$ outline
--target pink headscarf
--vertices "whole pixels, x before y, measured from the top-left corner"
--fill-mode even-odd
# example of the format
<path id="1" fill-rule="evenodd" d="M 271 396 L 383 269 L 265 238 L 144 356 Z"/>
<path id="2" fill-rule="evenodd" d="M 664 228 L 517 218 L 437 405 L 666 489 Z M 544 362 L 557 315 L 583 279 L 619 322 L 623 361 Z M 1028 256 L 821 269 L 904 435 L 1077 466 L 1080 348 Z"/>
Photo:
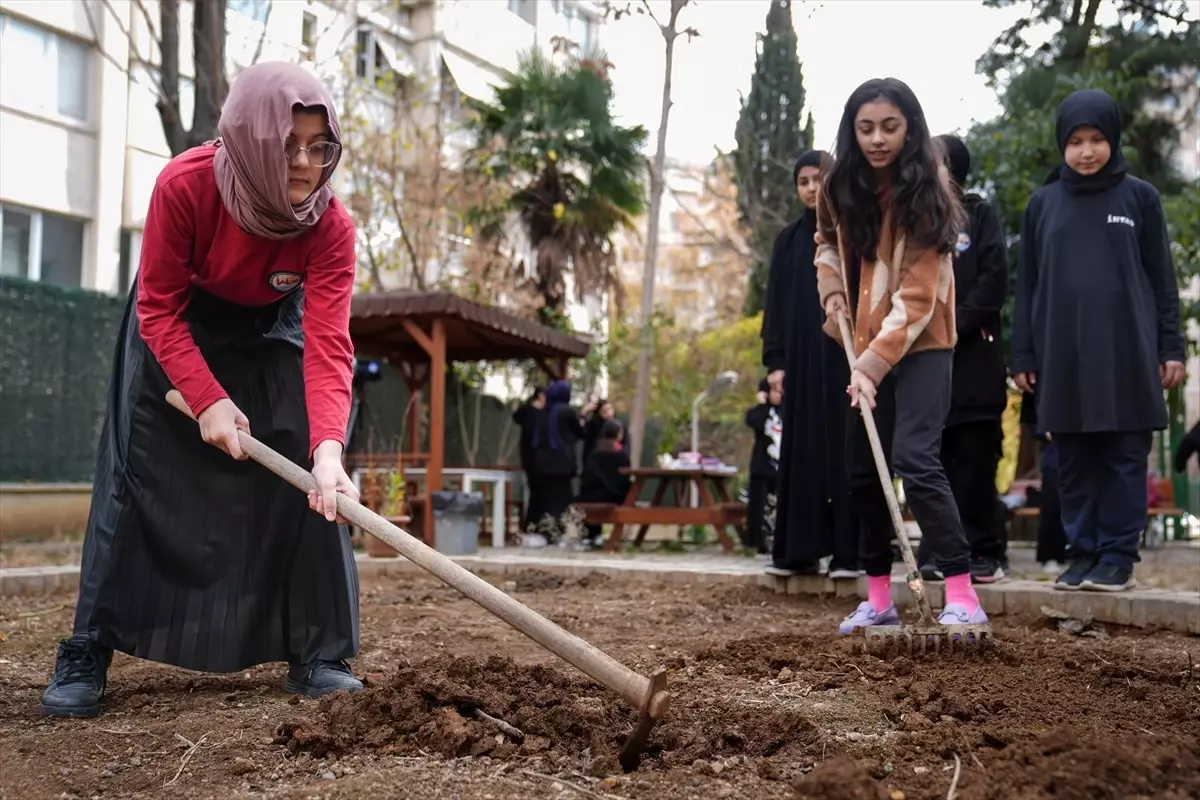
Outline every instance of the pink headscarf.
<path id="1" fill-rule="evenodd" d="M 226 209 L 245 233 L 271 239 L 287 239 L 297 236 L 319 220 L 333 196 L 329 181 L 340 159 L 340 150 L 333 163 L 324 168 L 319 187 L 300 204 L 291 204 L 288 194 L 288 161 L 285 151 L 285 141 L 292 131 L 294 106 L 321 107 L 325 110 L 333 140 L 341 144 L 340 127 L 331 95 L 313 75 L 300 66 L 282 62 L 263 62 L 245 69 L 234 81 L 223 108 L 219 123 L 218 149 L 214 157 L 214 170 L 219 191 Z"/>

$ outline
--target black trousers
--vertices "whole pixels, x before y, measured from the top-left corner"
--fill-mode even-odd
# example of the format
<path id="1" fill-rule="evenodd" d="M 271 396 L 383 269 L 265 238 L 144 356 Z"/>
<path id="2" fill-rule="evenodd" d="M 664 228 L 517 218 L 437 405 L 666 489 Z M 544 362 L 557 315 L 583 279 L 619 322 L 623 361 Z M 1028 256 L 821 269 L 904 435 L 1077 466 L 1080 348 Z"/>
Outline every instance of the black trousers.
<path id="1" fill-rule="evenodd" d="M 1139 540 L 1147 522 L 1148 499 L 1147 473 L 1153 433 L 1145 432 L 1086 433 L 1053 435 L 1058 457 L 1059 491 L 1064 529 L 1069 540 L 1072 557 L 1098 557 L 1102 562 L 1131 568 L 1139 559 Z"/>
<path id="2" fill-rule="evenodd" d="M 970 549 L 941 459 L 942 432 L 950 404 L 953 351 L 927 351 L 904 357 L 878 387 L 874 417 L 886 459 L 893 473 L 903 481 L 907 502 L 943 573 L 949 577 L 968 573 Z M 856 414 L 847 439 L 851 495 L 858 511 L 860 526 L 860 561 L 868 576 L 889 576 L 893 559 L 891 542 L 895 534 L 862 417 Z"/>
<path id="3" fill-rule="evenodd" d="M 1042 442 L 1040 458 L 1042 481 L 1040 496 L 1039 522 L 1036 557 L 1037 561 L 1044 564 L 1049 561 L 1064 562 L 1067 558 L 1067 538 L 1063 524 L 1059 490 L 1057 446 L 1053 441 Z"/>
<path id="4" fill-rule="evenodd" d="M 1003 433 L 1000 420 L 984 420 L 960 424 L 944 429 L 942 435 L 941 458 L 958 510 L 973 558 L 1003 559 L 1006 552 L 1006 539 L 1002 512 L 998 510 L 998 494 L 995 484 L 995 477 L 1002 450 Z M 934 560 L 929 540 L 923 537 L 917 560 L 923 565 Z"/>
<path id="5" fill-rule="evenodd" d="M 777 476 L 751 475 L 748 488 L 748 498 L 745 546 L 755 548 L 758 553 L 766 553 L 770 534 L 768 523 L 770 496 L 775 494 L 777 487 Z"/>

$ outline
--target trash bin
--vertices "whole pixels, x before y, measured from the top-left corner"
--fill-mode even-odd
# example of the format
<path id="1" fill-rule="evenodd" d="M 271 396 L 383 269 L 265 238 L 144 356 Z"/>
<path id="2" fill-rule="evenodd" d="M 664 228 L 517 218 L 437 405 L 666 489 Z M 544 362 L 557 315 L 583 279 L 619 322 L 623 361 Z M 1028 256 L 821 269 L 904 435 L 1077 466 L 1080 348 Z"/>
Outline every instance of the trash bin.
<path id="1" fill-rule="evenodd" d="M 463 555 L 477 552 L 480 524 L 484 511 L 484 499 L 481 492 L 434 492 L 432 498 L 432 512 L 434 516 L 434 547 L 438 552 L 448 555 Z"/>

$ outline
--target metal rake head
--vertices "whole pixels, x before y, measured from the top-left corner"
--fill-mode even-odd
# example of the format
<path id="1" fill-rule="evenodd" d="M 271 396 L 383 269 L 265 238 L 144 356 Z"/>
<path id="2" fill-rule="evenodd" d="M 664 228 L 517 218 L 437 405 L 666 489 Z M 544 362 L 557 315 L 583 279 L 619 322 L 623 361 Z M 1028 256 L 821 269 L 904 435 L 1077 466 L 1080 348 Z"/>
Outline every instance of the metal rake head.
<path id="1" fill-rule="evenodd" d="M 914 625 L 889 625 L 866 626 L 862 628 L 865 636 L 868 650 L 880 653 L 897 650 L 906 655 L 962 651 L 980 651 L 994 640 L 989 624 L 918 624 Z"/>

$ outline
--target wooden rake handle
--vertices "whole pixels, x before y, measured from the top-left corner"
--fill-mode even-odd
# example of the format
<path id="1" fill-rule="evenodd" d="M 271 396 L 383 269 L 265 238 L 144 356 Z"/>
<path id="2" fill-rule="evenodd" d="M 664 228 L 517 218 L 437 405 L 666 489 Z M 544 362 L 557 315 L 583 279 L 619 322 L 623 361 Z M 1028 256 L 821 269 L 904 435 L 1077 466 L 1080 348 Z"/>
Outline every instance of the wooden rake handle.
<path id="1" fill-rule="evenodd" d="M 619 695 L 629 704 L 656 719 L 665 711 L 668 698 L 662 688 L 582 639 L 568 632 L 352 499 L 338 493 L 337 513 L 395 549 L 411 561 L 579 670 Z M 249 457 L 306 494 L 316 487 L 311 474 L 240 429 L 238 435 L 241 448 Z M 195 417 L 177 390 L 171 390 L 165 398 L 170 405 L 191 418 Z"/>
<path id="2" fill-rule="evenodd" d="M 871 408 L 860 399 L 859 407 L 864 423 L 881 485 L 890 514 L 897 542 L 900 547 L 906 568 L 908 586 L 915 596 L 922 618 L 932 619 L 932 612 L 908 537 L 895 489 Z M 839 312 L 836 317 L 846 355 L 852 373 L 856 359 L 852 335 L 845 313 Z"/>

